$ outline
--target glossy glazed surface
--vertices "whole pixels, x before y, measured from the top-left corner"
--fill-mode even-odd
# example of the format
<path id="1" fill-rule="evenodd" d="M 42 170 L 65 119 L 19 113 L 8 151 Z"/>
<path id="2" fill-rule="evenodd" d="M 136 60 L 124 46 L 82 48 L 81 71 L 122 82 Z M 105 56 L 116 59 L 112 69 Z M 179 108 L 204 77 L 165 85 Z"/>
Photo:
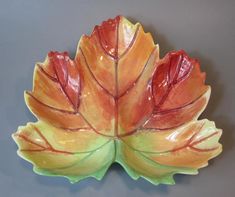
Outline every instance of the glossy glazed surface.
<path id="1" fill-rule="evenodd" d="M 39 120 L 35 123 L 28 123 L 25 127 L 20 127 L 13 137 L 19 147 L 19 155 L 33 163 L 35 172 L 45 175 L 58 176 L 64 176 L 75 182 L 90 176 L 101 179 L 109 167 L 114 162 L 120 163 L 131 177 L 135 179 L 143 177 L 154 184 L 164 183 L 169 185 L 174 183 L 173 177 L 174 173 L 196 174 L 198 169 L 207 165 L 207 161 L 220 153 L 222 148 L 218 141 L 221 135 L 221 130 L 216 128 L 213 122 L 204 119 L 199 121 L 197 119 L 206 106 L 210 95 L 210 87 L 205 84 L 205 74 L 200 71 L 200 66 L 197 60 L 191 58 L 183 51 L 170 52 L 163 59 L 159 59 L 159 47 L 154 42 L 150 34 L 144 32 L 142 26 L 138 23 L 134 25 L 122 16 L 103 22 L 100 26 L 96 26 L 91 36 L 84 35 L 79 42 L 75 59 L 71 60 L 67 53 L 50 52 L 44 62 L 35 64 L 33 91 L 25 91 L 25 100 L 28 107 Z"/>

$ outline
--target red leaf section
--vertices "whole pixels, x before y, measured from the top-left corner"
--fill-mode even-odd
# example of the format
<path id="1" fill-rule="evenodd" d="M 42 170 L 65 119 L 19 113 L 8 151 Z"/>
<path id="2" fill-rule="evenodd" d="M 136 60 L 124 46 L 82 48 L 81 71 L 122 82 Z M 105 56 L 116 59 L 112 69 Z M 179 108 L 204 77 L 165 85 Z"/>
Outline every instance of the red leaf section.
<path id="1" fill-rule="evenodd" d="M 120 20 L 120 16 L 118 16 L 113 19 L 108 19 L 110 20 L 104 21 L 99 27 L 98 25 L 94 28 L 93 35 L 96 35 L 99 39 L 101 46 L 106 53 L 112 57 L 116 59 L 117 59 L 118 55 L 117 47 L 118 45 L 118 28 Z"/>
<path id="2" fill-rule="evenodd" d="M 172 52 L 167 54 L 158 64 L 157 68 L 153 76 L 152 83 L 152 92 L 154 100 L 155 105 L 151 116 L 144 126 L 146 128 L 169 129 L 179 126 L 193 119 L 198 117 L 206 105 L 208 101 L 210 92 L 210 87 L 205 85 L 205 73 L 201 73 L 199 64 L 197 60 L 189 58 L 187 54 L 182 50 L 180 51 Z"/>
<path id="3" fill-rule="evenodd" d="M 80 78 L 77 70 L 73 64 L 73 62 L 71 62 L 67 52 L 62 53 L 56 52 L 51 52 L 48 54 L 49 60 L 49 64 L 47 65 L 51 66 L 54 71 L 55 74 L 57 79 L 60 84 L 62 89 L 76 111 L 77 111 L 79 104 L 80 84 Z"/>
<path id="4" fill-rule="evenodd" d="M 105 21 L 99 26 L 96 26 L 91 36 L 83 36 L 79 43 L 78 51 L 75 59 L 81 75 L 82 81 L 82 96 L 87 96 L 81 102 L 79 111 L 81 111 L 87 119 L 98 132 L 107 134 L 111 136 L 121 136 L 135 129 L 137 124 L 145 117 L 142 110 L 139 115 L 138 109 L 142 102 L 145 106 L 146 111 L 151 113 L 151 107 L 146 107 L 152 102 L 148 100 L 149 92 L 146 88 L 154 70 L 155 60 L 158 60 L 158 49 L 155 45 L 150 34 L 144 32 L 142 26 L 138 24 L 133 25 L 123 17 L 117 16 L 116 18 Z M 134 121 L 130 119 L 138 113 Z M 106 119 L 104 124 L 99 120 Z M 107 111 L 110 113 L 106 115 Z M 99 119 L 96 117 L 102 117 Z"/>
<path id="5" fill-rule="evenodd" d="M 80 104 L 80 95 L 81 89 L 79 72 L 73 60 L 70 59 L 67 52 L 50 52 L 44 62 L 36 64 L 34 74 L 34 78 L 33 89 L 31 92 L 27 91 L 25 93 L 25 100 L 27 105 L 30 109 L 37 117 L 39 119 L 49 123 L 57 127 L 72 129 L 77 127 L 82 128 L 87 126 L 86 120 L 78 113 L 78 109 Z"/>

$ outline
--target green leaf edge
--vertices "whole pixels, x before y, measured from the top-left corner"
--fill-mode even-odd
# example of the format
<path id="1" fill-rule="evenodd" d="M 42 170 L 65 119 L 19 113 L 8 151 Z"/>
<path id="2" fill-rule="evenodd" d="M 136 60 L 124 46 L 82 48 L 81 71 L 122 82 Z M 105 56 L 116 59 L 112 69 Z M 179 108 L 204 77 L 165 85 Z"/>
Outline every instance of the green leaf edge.
<path id="1" fill-rule="evenodd" d="M 188 169 L 182 170 L 182 168 L 180 168 L 174 172 L 167 174 L 163 177 L 153 178 L 143 175 L 135 170 L 128 166 L 124 160 L 123 161 L 122 156 L 120 152 L 120 143 L 122 142 L 114 140 L 115 150 L 114 157 L 115 158 L 103 166 L 98 170 L 90 174 L 82 176 L 68 176 L 64 175 L 56 174 L 48 170 L 39 168 L 35 165 L 33 163 L 33 170 L 36 174 L 51 177 L 63 177 L 69 180 L 70 183 L 73 184 L 81 181 L 87 178 L 94 178 L 97 180 L 101 180 L 104 176 L 109 168 L 113 163 L 117 163 L 123 167 L 126 172 L 133 180 L 138 180 L 136 179 L 142 178 L 146 180 L 154 185 L 165 184 L 170 185 L 174 185 L 175 183 L 173 176 L 178 173 L 182 174 L 186 174 L 193 175 L 198 174 L 198 170 L 194 169 Z M 168 166 L 157 164 L 153 161 L 148 160 L 148 162 L 151 162 L 159 166 L 168 168 Z M 142 158 L 146 160 L 145 156 L 140 153 Z M 20 154 L 21 155 L 19 156 L 28 161 L 24 156 Z M 170 168 L 172 168 L 171 165 Z"/>
<path id="2" fill-rule="evenodd" d="M 70 183 L 73 184 L 81 181 L 87 178 L 95 178 L 97 180 L 101 180 L 104 176 L 112 163 L 113 162 L 109 162 L 109 163 L 103 166 L 103 167 L 96 171 L 90 174 L 82 176 L 68 176 L 56 174 L 53 174 L 53 173 L 43 169 L 38 168 L 35 166 L 34 165 L 33 170 L 36 174 L 45 176 L 54 177 L 63 177 L 69 180 Z"/>
<path id="3" fill-rule="evenodd" d="M 175 171 L 171 173 L 166 174 L 165 176 L 154 178 L 152 178 L 148 176 L 146 176 L 138 172 L 134 169 L 128 166 L 124 160 L 122 159 L 122 155 L 120 152 L 120 145 L 118 145 L 117 149 L 116 158 L 115 162 L 120 164 L 124 169 L 129 176 L 134 180 L 139 180 L 137 179 L 142 178 L 146 180 L 154 185 L 164 184 L 169 185 L 174 185 L 175 183 L 174 177 L 172 177 L 176 174 L 183 174 L 194 175 L 198 174 L 198 170 L 197 169 L 187 168 L 179 168 L 171 166 L 167 166 L 159 164 L 149 159 L 148 160 L 148 162 L 151 162 L 152 164 L 160 166 L 166 168 L 171 168 L 175 169 Z M 141 153 L 139 153 L 141 157 L 145 160 L 147 160 L 147 157 L 145 156 Z M 121 142 L 119 140 L 118 144 L 123 142 Z M 139 151 L 131 150 L 137 152 Z"/>
<path id="4" fill-rule="evenodd" d="M 21 154 L 20 150 L 17 150 L 17 153 L 19 157 L 25 160 L 33 165 L 33 170 L 36 174 L 44 176 L 53 177 L 63 177 L 69 180 L 70 183 L 73 184 L 90 177 L 90 178 L 94 178 L 97 180 L 101 180 L 104 176 L 107 171 L 111 165 L 113 163 L 114 159 L 109 162 L 108 162 L 98 170 L 90 174 L 82 176 L 72 176 L 56 174 L 49 170 L 45 169 L 39 168 L 34 164 L 33 164 L 31 160 L 27 159 L 23 154 Z M 95 152 L 100 149 L 101 149 L 105 146 L 110 144 L 112 141 L 113 140 L 109 140 L 103 144 L 99 149 L 94 150 L 84 158 L 80 161 L 77 163 L 83 162 L 88 158 Z M 12 134 L 13 141 L 14 140 L 14 134 Z M 116 147 L 114 142 L 114 151 Z M 115 154 L 114 157 L 115 159 Z"/>

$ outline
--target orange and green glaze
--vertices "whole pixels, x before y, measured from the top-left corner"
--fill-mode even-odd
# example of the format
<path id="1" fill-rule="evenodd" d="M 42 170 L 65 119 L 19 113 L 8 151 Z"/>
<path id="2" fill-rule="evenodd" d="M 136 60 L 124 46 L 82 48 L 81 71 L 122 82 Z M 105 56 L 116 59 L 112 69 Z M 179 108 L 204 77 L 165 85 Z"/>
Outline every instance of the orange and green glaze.
<path id="1" fill-rule="evenodd" d="M 197 174 L 198 169 L 207 165 L 208 160 L 218 155 L 223 150 L 218 141 L 221 135 L 222 131 L 216 128 L 213 122 L 206 120 L 197 120 L 207 105 L 210 94 L 210 86 L 205 85 L 205 73 L 200 72 L 200 66 L 197 60 L 190 58 L 183 50 L 168 53 L 164 58 L 159 59 L 159 46 L 154 44 L 151 34 L 144 32 L 142 26 L 138 23 L 134 25 L 121 15 L 110 19 L 95 27 L 91 36 L 83 35 L 79 42 L 75 59 L 71 60 L 67 53 L 50 52 L 44 62 L 36 64 L 34 73 L 33 90 L 25 92 L 25 101 L 30 110 L 39 120 L 35 123 L 29 123 L 25 126 L 19 128 L 13 137 L 19 147 L 18 154 L 33 164 L 35 172 L 42 175 L 67 177 L 71 182 L 76 182 L 87 177 L 94 177 L 100 180 L 112 163 L 116 162 L 122 165 L 128 174 L 134 179 L 142 177 L 154 184 L 174 184 L 173 175 L 177 173 L 190 174 Z"/>

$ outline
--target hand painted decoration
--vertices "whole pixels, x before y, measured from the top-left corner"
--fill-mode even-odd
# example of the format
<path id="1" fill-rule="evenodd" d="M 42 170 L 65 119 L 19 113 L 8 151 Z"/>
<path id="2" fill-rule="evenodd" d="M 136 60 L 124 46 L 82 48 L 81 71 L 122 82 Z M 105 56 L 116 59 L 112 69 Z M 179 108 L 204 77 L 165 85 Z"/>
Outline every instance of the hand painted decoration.
<path id="1" fill-rule="evenodd" d="M 119 163 L 133 179 L 144 178 L 154 184 L 174 184 L 173 175 L 177 173 L 188 174 L 198 174 L 198 169 L 207 166 L 207 161 L 222 152 L 222 146 L 218 142 L 222 131 L 216 128 L 213 122 L 206 119 L 196 120 L 208 104 L 210 93 L 210 86 L 205 85 L 205 73 L 200 72 L 200 66 L 197 60 L 191 58 L 182 50 L 168 53 L 163 59 L 159 59 L 159 47 L 154 42 L 150 34 L 144 32 L 142 26 L 138 23 L 134 25 L 121 15 L 110 19 L 95 27 L 93 33 L 89 36 L 83 35 L 79 43 L 75 59 L 71 60 L 67 52 L 50 52 L 44 62 L 36 64 L 34 73 L 33 90 L 25 92 L 25 101 L 30 110 L 39 120 L 35 123 L 29 123 L 25 126 L 19 128 L 13 137 L 19 147 L 18 154 L 33 164 L 35 173 L 50 176 L 62 176 L 67 178 L 73 183 L 88 177 L 93 177 L 99 180 L 103 177 L 110 165 L 115 162 Z"/>

